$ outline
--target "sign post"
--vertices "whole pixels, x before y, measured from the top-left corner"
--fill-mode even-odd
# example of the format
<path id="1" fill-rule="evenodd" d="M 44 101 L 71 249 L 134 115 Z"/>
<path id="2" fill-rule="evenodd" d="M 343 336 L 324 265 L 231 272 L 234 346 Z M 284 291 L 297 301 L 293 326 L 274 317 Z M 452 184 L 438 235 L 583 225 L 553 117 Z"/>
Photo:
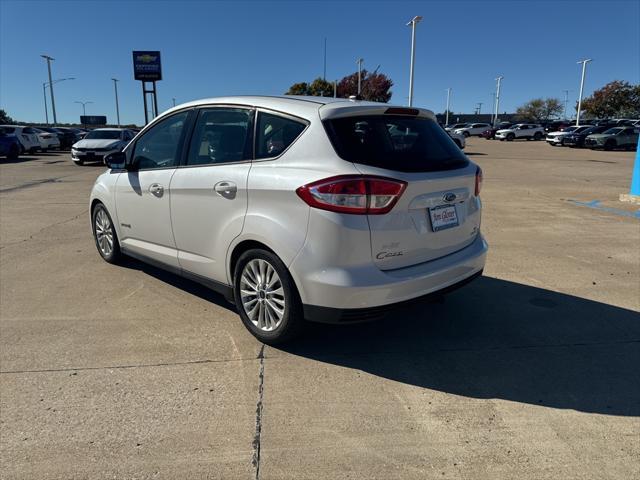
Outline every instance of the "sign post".
<path id="1" fill-rule="evenodd" d="M 153 94 L 153 116 L 158 116 L 156 81 L 162 80 L 162 76 L 160 55 L 160 51 L 133 51 L 134 79 L 142 82 L 143 97 L 145 118 L 145 125 L 149 122 L 148 115 L 147 94 Z M 151 83 L 152 89 L 147 89 L 147 83 Z"/>

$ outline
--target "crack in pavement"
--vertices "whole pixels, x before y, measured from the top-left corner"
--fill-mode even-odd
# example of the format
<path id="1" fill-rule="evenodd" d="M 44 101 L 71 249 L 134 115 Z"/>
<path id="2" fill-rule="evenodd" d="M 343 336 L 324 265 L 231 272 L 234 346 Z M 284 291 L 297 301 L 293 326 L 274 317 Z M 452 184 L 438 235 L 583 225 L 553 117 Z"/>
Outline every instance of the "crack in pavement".
<path id="1" fill-rule="evenodd" d="M 0 246 L 0 250 L 7 247 L 13 246 L 32 240 L 35 236 L 39 235 L 46 230 L 50 228 L 64 224 L 70 222 L 79 218 L 89 212 L 88 208 L 73 217 L 48 225 L 42 228 L 36 232 L 32 234 L 27 238 L 23 239 Z"/>
<path id="2" fill-rule="evenodd" d="M 255 479 L 259 480 L 260 476 L 260 465 L 261 443 L 262 421 L 264 386 L 264 363 L 265 357 L 264 352 L 266 344 L 263 344 L 257 359 L 260 360 L 258 392 L 258 398 L 256 408 L 256 425 L 253 443 L 253 454 L 252 463 L 255 468 Z"/>
<path id="3" fill-rule="evenodd" d="M 43 373 L 73 372 L 99 370 L 126 369 L 158 367 L 165 367 L 187 365 L 209 364 L 218 363 L 226 363 L 248 361 L 256 360 L 255 356 L 246 358 L 226 359 L 213 360 L 209 359 L 179 362 L 172 362 L 149 364 L 116 365 L 110 366 L 84 367 L 75 368 L 71 367 L 52 369 L 16 370 L 0 371 L 0 375 L 7 374 Z"/>

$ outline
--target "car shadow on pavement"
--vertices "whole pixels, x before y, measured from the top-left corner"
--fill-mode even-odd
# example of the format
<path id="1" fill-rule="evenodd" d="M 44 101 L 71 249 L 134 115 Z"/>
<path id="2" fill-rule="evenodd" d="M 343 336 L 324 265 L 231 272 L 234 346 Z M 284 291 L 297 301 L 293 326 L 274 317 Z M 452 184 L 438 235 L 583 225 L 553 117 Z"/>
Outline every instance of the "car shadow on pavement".
<path id="1" fill-rule="evenodd" d="M 163 270 L 128 256 L 124 256 L 122 261 L 118 266 L 140 271 L 161 281 L 171 285 L 190 294 L 234 312 L 236 312 L 235 306 L 225 299 L 223 295 L 219 294 L 203 285 L 185 278 L 179 275 Z"/>
<path id="2" fill-rule="evenodd" d="M 399 310 L 380 322 L 345 326 L 312 324 L 306 335 L 281 349 L 292 354 L 365 372 L 406 384 L 472 398 L 497 399 L 600 414 L 631 416 L 640 416 L 640 313 L 552 291 L 488 277 L 482 277 L 467 286 L 449 295 L 443 304 L 421 302 Z"/>

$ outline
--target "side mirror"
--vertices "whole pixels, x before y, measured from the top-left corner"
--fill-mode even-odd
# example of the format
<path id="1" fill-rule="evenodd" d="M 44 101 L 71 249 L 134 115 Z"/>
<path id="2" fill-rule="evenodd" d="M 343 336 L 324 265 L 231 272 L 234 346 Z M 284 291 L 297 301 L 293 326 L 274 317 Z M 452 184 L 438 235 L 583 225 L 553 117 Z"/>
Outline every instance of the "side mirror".
<path id="1" fill-rule="evenodd" d="M 126 154 L 123 152 L 115 152 L 106 156 L 104 160 L 105 164 L 110 168 L 116 170 L 121 170 L 125 169 L 126 161 Z"/>

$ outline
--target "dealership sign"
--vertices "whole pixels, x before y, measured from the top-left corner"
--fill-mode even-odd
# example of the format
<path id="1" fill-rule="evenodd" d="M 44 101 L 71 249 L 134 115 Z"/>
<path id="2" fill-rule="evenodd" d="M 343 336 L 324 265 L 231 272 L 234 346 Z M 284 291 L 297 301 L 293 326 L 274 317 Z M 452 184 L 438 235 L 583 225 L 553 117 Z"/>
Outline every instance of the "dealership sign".
<path id="1" fill-rule="evenodd" d="M 96 115 L 88 116 L 81 115 L 80 118 L 80 123 L 84 125 L 98 126 L 105 125 L 106 125 L 107 121 L 107 117 L 105 116 Z"/>
<path id="2" fill-rule="evenodd" d="M 133 56 L 134 76 L 135 80 L 139 80 L 145 82 L 153 82 L 161 80 L 162 78 L 160 55 L 160 51 L 133 51 Z"/>

